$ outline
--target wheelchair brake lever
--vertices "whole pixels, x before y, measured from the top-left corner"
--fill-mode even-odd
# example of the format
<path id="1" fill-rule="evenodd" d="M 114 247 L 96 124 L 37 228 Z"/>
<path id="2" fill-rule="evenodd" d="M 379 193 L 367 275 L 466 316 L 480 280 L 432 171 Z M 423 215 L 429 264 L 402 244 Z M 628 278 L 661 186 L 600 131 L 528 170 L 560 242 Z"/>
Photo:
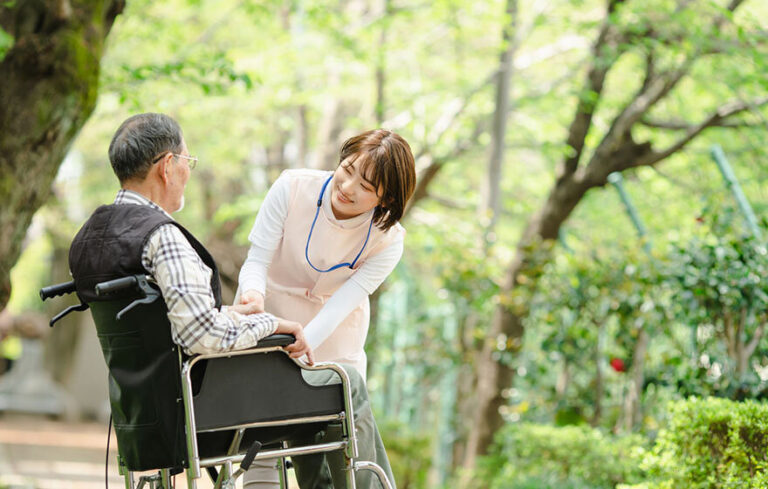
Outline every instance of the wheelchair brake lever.
<path id="1" fill-rule="evenodd" d="M 138 287 L 144 295 L 144 298 L 136 299 L 123 309 L 117 313 L 116 317 L 119 321 L 123 315 L 128 312 L 136 306 L 140 304 L 151 304 L 160 297 L 160 293 L 150 285 L 150 282 L 146 276 L 142 275 L 136 275 L 136 287 Z"/>
<path id="2" fill-rule="evenodd" d="M 235 481 L 249 469 L 256 456 L 262 447 L 262 443 L 259 441 L 254 441 L 245 454 L 239 468 L 233 473 L 231 473 L 231 467 L 229 470 L 231 475 L 222 481 L 217 481 L 217 485 L 221 482 L 221 489 L 235 489 Z"/>
<path id="3" fill-rule="evenodd" d="M 140 299 L 136 299 L 123 309 L 117 313 L 116 317 L 119 321 L 124 314 L 128 312 L 136 306 L 140 304 L 150 304 L 156 300 L 160 295 L 155 293 L 156 294 L 149 295 L 145 297 Z"/>
<path id="4" fill-rule="evenodd" d="M 53 327 L 55 323 L 70 313 L 76 311 L 85 311 L 90 307 L 84 303 L 80 303 L 79 305 L 75 305 L 67 307 L 66 309 L 60 312 L 52 318 L 49 322 L 49 327 Z"/>

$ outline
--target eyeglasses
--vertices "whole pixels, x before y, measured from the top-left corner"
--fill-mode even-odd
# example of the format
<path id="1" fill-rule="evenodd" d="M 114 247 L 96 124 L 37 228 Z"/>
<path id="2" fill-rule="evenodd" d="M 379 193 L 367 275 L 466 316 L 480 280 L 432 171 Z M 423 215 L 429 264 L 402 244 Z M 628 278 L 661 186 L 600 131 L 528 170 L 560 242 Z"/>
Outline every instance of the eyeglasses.
<path id="1" fill-rule="evenodd" d="M 198 161 L 197 157 L 183 155 L 179 154 L 171 153 L 173 155 L 171 156 L 187 159 L 190 170 L 193 170 L 196 166 Z M 152 162 L 154 165 L 168 153 L 163 153 L 156 157 Z"/>
<path id="2" fill-rule="evenodd" d="M 192 170 L 196 167 L 198 161 L 198 157 L 189 156 L 178 154 L 173 154 L 173 156 L 181 158 L 188 160 L 188 165 L 191 171 Z"/>

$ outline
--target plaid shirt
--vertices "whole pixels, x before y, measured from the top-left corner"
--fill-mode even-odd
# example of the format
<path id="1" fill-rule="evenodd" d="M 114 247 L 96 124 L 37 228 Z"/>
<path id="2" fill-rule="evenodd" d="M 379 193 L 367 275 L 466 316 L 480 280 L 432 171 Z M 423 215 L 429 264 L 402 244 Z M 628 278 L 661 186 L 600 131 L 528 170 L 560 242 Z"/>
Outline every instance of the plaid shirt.
<path id="1" fill-rule="evenodd" d="M 172 224 L 163 224 L 152 233 L 143 251 L 142 264 L 155 280 L 168 307 L 168 317 L 171 324 L 173 341 L 182 347 L 188 354 L 218 352 L 243 349 L 253 346 L 262 338 L 273 333 L 277 327 L 277 319 L 269 313 L 243 315 L 230 310 L 225 306 L 219 310 L 215 308 L 215 301 L 210 284 L 212 270 L 206 266 L 178 228 Z M 113 204 L 148 205 L 165 213 L 161 207 L 136 192 L 120 189 Z"/>

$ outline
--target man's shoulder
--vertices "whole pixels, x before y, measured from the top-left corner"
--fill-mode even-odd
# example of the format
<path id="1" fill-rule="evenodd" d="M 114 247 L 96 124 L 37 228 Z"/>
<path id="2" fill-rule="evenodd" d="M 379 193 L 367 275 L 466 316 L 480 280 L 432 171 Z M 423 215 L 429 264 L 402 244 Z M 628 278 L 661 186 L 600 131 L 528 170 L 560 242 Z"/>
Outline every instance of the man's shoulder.
<path id="1" fill-rule="evenodd" d="M 124 203 L 122 204 L 113 204 L 103 205 L 99 207 L 93 212 L 92 217 L 102 215 L 131 216 L 139 216 L 150 219 L 155 220 L 173 222 L 173 219 L 164 212 L 149 205 L 141 205 L 133 203 Z"/>

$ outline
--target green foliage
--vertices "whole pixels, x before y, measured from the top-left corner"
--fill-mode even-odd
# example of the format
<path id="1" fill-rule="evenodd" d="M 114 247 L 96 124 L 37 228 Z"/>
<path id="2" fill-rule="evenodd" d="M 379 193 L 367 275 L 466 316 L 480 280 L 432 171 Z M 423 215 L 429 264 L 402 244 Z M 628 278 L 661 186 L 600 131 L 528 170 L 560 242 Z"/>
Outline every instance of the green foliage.
<path id="1" fill-rule="evenodd" d="M 53 249 L 49 239 L 38 239 L 31 242 L 22 253 L 11 273 L 11 279 L 13 284 L 12 293 L 8 305 L 9 310 L 16 315 L 29 310 L 42 311 L 44 304 L 40 300 L 38 292 L 44 285 L 49 285 L 50 277 L 50 256 Z"/>
<path id="2" fill-rule="evenodd" d="M 691 306 L 697 318 L 721 321 L 729 317 L 735 318 L 744 311 L 752 318 L 752 323 L 759 323 L 765 320 L 768 309 L 768 282 L 761 279 L 768 274 L 768 250 L 763 242 L 751 236 L 741 236 L 715 225 L 712 233 L 707 235 L 704 239 L 693 239 L 684 245 L 674 247 L 671 258 L 674 264 L 670 269 L 671 275 L 680 282 L 681 290 L 679 299 Z"/>
<path id="3" fill-rule="evenodd" d="M 9 49 L 10 50 L 14 43 L 14 39 L 12 35 L 0 27 L 0 61 L 2 61 Z"/>
<path id="4" fill-rule="evenodd" d="M 660 433 L 655 446 L 648 454 L 644 465 L 657 481 L 647 487 L 657 489 L 683 487 L 693 489 L 709 489 L 764 488 L 768 478 L 768 404 L 753 401 L 737 402 L 714 398 L 704 399 L 692 398 L 672 404 L 669 425 Z"/>
<path id="5" fill-rule="evenodd" d="M 108 38 L 97 111 L 74 144 L 84 158 L 79 178 L 58 185 L 73 220 L 79 222 L 97 205 L 111 201 L 118 186 L 105 157 L 112 132 L 131 112 L 154 111 L 169 113 L 181 123 L 190 152 L 202 159 L 186 190 L 187 206 L 177 219 L 202 238 L 239 225 L 234 241 L 243 244 L 269 183 L 285 168 L 328 164 L 319 153 L 334 150 L 345 137 L 381 123 L 405 136 L 418 156 L 419 171 L 438 161 L 440 172 L 403 224 L 408 231 L 402 263 L 386 283 L 369 338 L 369 390 L 379 410 L 413 428 L 437 418 L 439 436 L 416 435 L 399 426 L 387 442 L 395 445 L 396 474 L 419 488 L 433 449 L 440 448 L 442 467 L 457 467 L 465 413 L 452 412 L 479 347 L 495 339 L 496 354 L 517 369 L 513 387 L 506 392 L 508 420 L 584 423 L 602 400 L 601 427 L 615 427 L 630 383 L 630 374 L 609 368 L 611 358 L 620 358 L 630 368 L 641 331 L 653 336 L 645 356 L 643 428 L 654 429 L 665 420 L 664 400 L 680 398 L 680 392 L 724 393 L 732 375 L 715 376 L 717 366 L 729 362 L 721 336 L 702 318 L 739 302 L 742 285 L 751 287 L 751 332 L 761 316 L 757 285 L 717 261 L 717 245 L 731 250 L 722 257 L 736 263 L 751 244 L 739 243 L 738 235 L 699 239 L 710 251 L 690 241 L 704 227 L 694 220 L 707 197 L 728 195 L 706 149 L 717 140 L 731 157 L 758 215 L 766 212 L 765 107 L 755 107 L 738 119 L 753 126 L 710 129 L 660 166 L 626 172 L 626 184 L 658 253 L 672 243 L 683 243 L 673 260 L 645 255 L 613 189 L 594 189 L 574 208 L 566 224 L 571 255 L 559 248 L 541 250 L 548 264 L 523 281 L 541 278 L 539 290 L 498 297 L 519 240 L 547 197 L 557 167 L 572 150 L 564 141 L 580 99 L 597 108 L 585 146 L 584 163 L 627 101 L 640 88 L 649 67 L 659 73 L 675 69 L 683 59 L 710 49 L 694 63 L 689 75 L 650 111 L 648 119 L 682 126 L 682 130 L 635 125 L 630 137 L 660 151 L 729 100 L 757 100 L 768 89 L 765 26 L 768 8 L 761 0 L 746 0 L 733 18 L 715 30 L 713 19 L 729 1 L 627 0 L 610 19 L 619 40 L 597 61 L 590 54 L 606 3 L 602 0 L 572 0 L 520 3 L 519 37 L 515 54 L 504 168 L 500 183 L 503 202 L 491 247 L 481 242 L 488 216 L 480 216 L 494 98 L 493 83 L 501 47 L 504 1 L 476 2 L 452 0 L 386 2 L 390 11 L 380 13 L 377 2 L 246 0 L 130 0 Z M 512 476 L 517 487 L 600 487 L 583 468 L 564 476 L 560 469 L 524 471 Z M 498 302 L 529 312 L 523 345 L 487 335 Z M 698 295 L 683 296 L 689 270 L 707 289 L 705 269 L 718 274 L 716 281 L 729 287 L 728 302 L 698 302 Z M 616 59 L 601 93 L 583 89 L 586 67 Z M 14 282 L 36 304 L 30 271 Z M 545 457 L 521 459 L 535 468 L 564 453 L 547 451 Z M 682 260 L 699 250 L 706 260 L 686 270 Z M 383 100 L 376 99 L 377 69 L 383 69 Z M 764 341 L 755 352 L 755 363 L 768 364 Z M 597 369 L 602 370 L 602 396 L 595 391 Z M 750 369 L 752 394 L 761 388 Z M 374 114 L 383 101 L 383 124 Z M 692 342 L 692 326 L 701 333 Z"/>
<path id="6" fill-rule="evenodd" d="M 533 408 L 526 419 L 545 419 L 553 415 L 558 424 L 580 423 L 593 415 L 593 407 L 600 401 L 612 407 L 606 423 L 614 422 L 619 413 L 614 409 L 620 405 L 626 373 L 615 371 L 608 366 L 611 359 L 618 358 L 629 369 L 640 332 L 644 330 L 652 334 L 665 332 L 673 305 L 668 281 L 657 261 L 637 247 L 594 251 L 590 255 L 562 253 L 546 268 L 539 291 L 532 302 L 528 323 L 531 332 L 524 350 L 524 364 L 530 375 L 518 381 L 518 397 L 534 405 L 550 405 L 549 409 Z M 603 399 L 595 399 L 596 369 L 602 369 Z M 570 379 L 567 385 L 556 387 L 557 379 L 565 375 Z"/>
<path id="7" fill-rule="evenodd" d="M 762 387 L 750 360 L 754 353 L 761 353 L 758 347 L 763 335 L 762 329 L 768 318 L 768 283 L 764 279 L 768 271 L 768 251 L 764 242 L 750 235 L 743 235 L 730 226 L 734 218 L 734 209 L 726 208 L 719 212 L 707 212 L 715 216 L 708 219 L 700 236 L 683 243 L 672 245 L 668 269 L 669 278 L 677 284 L 674 301 L 679 305 L 677 314 L 680 320 L 696 328 L 698 347 L 708 354 L 704 367 L 717 366 L 716 382 L 709 382 L 711 390 L 696 390 L 695 386 L 687 386 L 685 394 L 713 394 L 740 397 L 756 395 Z"/>
<path id="8" fill-rule="evenodd" d="M 427 489 L 427 473 L 431 464 L 431 440 L 427 435 L 413 431 L 405 425 L 395 422 L 388 422 L 379 427 L 392 468 L 394 477 L 399 488 L 408 489 Z"/>
<path id="9" fill-rule="evenodd" d="M 637 435 L 619 436 L 608 434 L 600 430 L 582 426 L 556 427 L 524 423 L 506 426 L 497 436 L 494 452 L 481 461 L 476 483 L 477 487 L 496 489 L 521 489 L 525 488 L 558 489 L 563 487 L 577 489 L 607 489 L 615 487 L 619 483 L 632 483 L 640 481 L 643 474 L 639 467 L 644 454 L 643 439 Z"/>
<path id="10" fill-rule="evenodd" d="M 624 489 L 671 489 L 675 488 L 708 489 L 764 488 L 768 478 L 768 404 L 753 401 L 739 402 L 716 398 L 693 398 L 669 403 L 670 416 L 651 449 L 646 449 L 646 442 L 639 435 L 617 436 L 583 426 L 555 427 L 530 424 L 516 424 L 505 427 L 497 436 L 497 442 L 492 454 L 484 458 L 477 473 L 476 486 L 490 489 L 555 488 L 593 489 L 618 487 Z"/>

